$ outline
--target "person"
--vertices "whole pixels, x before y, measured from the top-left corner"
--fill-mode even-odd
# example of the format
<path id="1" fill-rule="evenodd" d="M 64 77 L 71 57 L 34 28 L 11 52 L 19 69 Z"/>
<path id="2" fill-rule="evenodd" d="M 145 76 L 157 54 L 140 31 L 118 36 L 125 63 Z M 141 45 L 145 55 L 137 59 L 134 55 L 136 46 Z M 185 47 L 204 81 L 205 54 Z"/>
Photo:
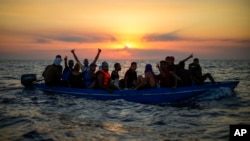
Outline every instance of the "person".
<path id="1" fill-rule="evenodd" d="M 70 87 L 75 88 L 82 88 L 84 87 L 83 82 L 83 78 L 82 74 L 83 75 L 80 71 L 80 64 L 78 63 L 76 63 L 74 67 L 73 72 L 72 71 L 69 77 L 69 83 Z"/>
<path id="2" fill-rule="evenodd" d="M 167 56 L 166 59 L 167 64 L 167 68 L 170 74 L 169 80 L 170 84 L 170 87 L 175 88 L 177 87 L 177 83 L 178 79 L 180 82 L 181 78 L 176 75 L 176 69 L 177 67 L 174 63 L 175 58 L 172 56 Z"/>
<path id="3" fill-rule="evenodd" d="M 136 87 L 137 75 L 136 68 L 137 70 L 137 64 L 136 62 L 132 62 L 130 67 L 126 72 L 124 77 L 125 89 L 131 88 L 135 88 Z"/>
<path id="4" fill-rule="evenodd" d="M 62 70 L 62 66 L 60 64 L 62 60 L 61 56 L 59 55 L 57 55 L 54 60 L 52 65 L 48 65 L 45 69 L 42 75 L 43 76 L 45 81 L 45 85 L 50 86 L 60 86 L 61 84 Z"/>
<path id="5" fill-rule="evenodd" d="M 138 77 L 137 82 L 137 87 L 136 85 L 135 89 L 145 89 L 156 88 L 156 76 L 153 71 L 152 66 L 151 64 L 146 64 L 144 73 L 145 77 L 144 79 L 142 76 L 140 76 Z"/>
<path id="6" fill-rule="evenodd" d="M 87 88 L 93 88 L 94 86 L 95 80 L 95 76 L 96 66 L 98 66 L 94 63 L 91 63 L 89 69 L 85 70 L 82 74 L 83 74 L 84 84 L 86 87 Z"/>
<path id="7" fill-rule="evenodd" d="M 64 65 L 65 65 L 62 75 L 62 85 L 67 87 L 68 85 L 69 87 L 69 77 L 70 75 L 73 71 L 74 61 L 72 60 L 67 61 L 68 57 L 67 59 L 67 56 L 65 56 L 64 61 Z M 68 65 L 67 63 L 68 61 Z"/>
<path id="8" fill-rule="evenodd" d="M 202 74 L 202 69 L 199 63 L 199 59 L 198 58 L 194 58 L 193 63 L 189 64 L 189 69 L 191 73 L 191 77 L 193 81 L 195 84 L 196 85 L 202 85 L 207 78 L 209 78 L 212 83 L 215 83 L 214 79 L 210 73 L 208 73 Z"/>
<path id="9" fill-rule="evenodd" d="M 78 58 L 75 53 L 75 50 L 74 49 L 72 50 L 71 51 L 76 61 L 81 65 L 81 69 L 83 73 L 89 69 L 90 69 L 89 64 L 89 62 L 87 58 L 84 59 L 83 64 L 81 64 Z M 97 61 L 100 55 L 101 51 L 101 49 L 98 49 L 97 55 L 96 56 L 94 60 L 91 64 L 96 64 Z"/>
<path id="10" fill-rule="evenodd" d="M 162 87 L 170 87 L 170 73 L 167 68 L 167 62 L 164 60 L 160 61 L 160 64 L 157 64 L 157 68 L 159 69 L 160 73 L 161 74 L 157 75 L 157 78 L 159 82 L 161 88 Z"/>
<path id="11" fill-rule="evenodd" d="M 114 65 L 114 69 L 111 73 L 111 80 L 113 84 L 117 87 L 120 87 L 118 88 L 122 87 L 123 84 L 121 83 L 124 83 L 122 78 L 122 80 L 120 80 L 119 71 L 121 71 L 121 67 L 120 63 L 115 63 Z"/>
<path id="12" fill-rule="evenodd" d="M 176 68 L 176 72 L 177 76 L 179 76 L 181 80 L 178 80 L 177 83 L 178 86 L 191 86 L 192 84 L 191 74 L 189 70 L 185 69 L 185 62 L 194 56 L 193 55 L 192 53 L 191 55 L 184 59 L 180 61 Z"/>
<path id="13" fill-rule="evenodd" d="M 109 67 L 108 63 L 104 61 L 103 63 L 102 61 L 102 67 L 101 69 L 97 71 L 96 75 L 95 86 L 96 89 L 102 89 L 106 90 L 111 93 L 113 93 L 113 90 L 118 89 L 115 85 L 114 86 L 112 82 L 111 84 L 111 76 L 108 71 L 109 71 Z"/>
<path id="14" fill-rule="evenodd" d="M 177 76 L 179 76 L 181 80 L 180 81 L 179 79 L 177 83 L 178 87 L 185 86 L 190 86 L 192 85 L 192 81 L 191 74 L 189 70 L 185 69 L 185 63 L 186 62 L 182 61 L 180 62 L 179 62 L 176 72 Z"/>

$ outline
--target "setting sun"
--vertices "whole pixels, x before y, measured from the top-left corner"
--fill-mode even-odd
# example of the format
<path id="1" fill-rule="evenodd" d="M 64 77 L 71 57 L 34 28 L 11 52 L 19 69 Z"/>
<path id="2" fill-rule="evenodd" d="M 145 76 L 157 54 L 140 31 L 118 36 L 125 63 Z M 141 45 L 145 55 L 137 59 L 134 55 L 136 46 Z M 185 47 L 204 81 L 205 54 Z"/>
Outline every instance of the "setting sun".
<path id="1" fill-rule="evenodd" d="M 131 48 L 131 45 L 128 43 L 126 43 L 125 46 L 125 48 Z"/>

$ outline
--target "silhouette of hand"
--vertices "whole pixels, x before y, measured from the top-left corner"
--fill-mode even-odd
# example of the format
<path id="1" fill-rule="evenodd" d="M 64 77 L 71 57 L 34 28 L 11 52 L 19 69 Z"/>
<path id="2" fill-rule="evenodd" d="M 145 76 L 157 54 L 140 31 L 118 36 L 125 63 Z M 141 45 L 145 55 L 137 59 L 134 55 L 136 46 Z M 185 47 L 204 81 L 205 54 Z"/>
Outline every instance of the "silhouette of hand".
<path id="1" fill-rule="evenodd" d="M 102 50 L 98 48 L 98 52 L 101 52 Z"/>
<path id="2" fill-rule="evenodd" d="M 193 53 L 188 57 L 191 58 L 193 57 Z"/>
<path id="3" fill-rule="evenodd" d="M 74 53 L 75 49 L 72 49 L 71 52 Z"/>

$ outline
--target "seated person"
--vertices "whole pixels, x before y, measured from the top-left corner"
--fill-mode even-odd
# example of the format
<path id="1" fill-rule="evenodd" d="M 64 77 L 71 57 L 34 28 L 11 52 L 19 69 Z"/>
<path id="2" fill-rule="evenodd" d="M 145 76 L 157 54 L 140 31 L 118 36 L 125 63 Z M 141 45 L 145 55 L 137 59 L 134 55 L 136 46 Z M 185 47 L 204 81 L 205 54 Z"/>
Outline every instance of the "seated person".
<path id="1" fill-rule="evenodd" d="M 131 88 L 135 88 L 136 87 L 137 75 L 136 68 L 137 70 L 137 64 L 136 62 L 132 62 L 130 67 L 126 72 L 124 78 L 125 89 Z"/>
<path id="2" fill-rule="evenodd" d="M 120 87 L 124 87 L 124 83 L 123 85 L 124 82 L 124 79 L 121 79 L 120 81 L 119 77 L 120 79 L 119 75 L 119 71 L 121 71 L 121 67 L 120 63 L 115 63 L 114 65 L 115 71 L 114 69 L 111 73 L 111 80 L 114 85 L 120 88 Z"/>
<path id="3" fill-rule="evenodd" d="M 178 80 L 177 85 L 180 86 L 191 86 L 192 84 L 191 74 L 190 71 L 185 69 L 185 62 L 181 61 L 182 62 L 179 62 L 176 72 L 177 76 L 178 76 L 182 79 L 180 80 Z"/>
<path id="4" fill-rule="evenodd" d="M 98 70 L 96 74 L 95 87 L 97 89 L 102 89 L 106 90 L 111 93 L 113 93 L 113 90 L 118 89 L 115 85 L 114 86 L 112 82 L 111 84 L 111 77 L 108 71 L 109 70 L 109 66 L 107 62 L 102 62 L 102 67 L 99 71 Z"/>
<path id="5" fill-rule="evenodd" d="M 69 77 L 70 75 L 73 71 L 74 61 L 72 60 L 67 61 L 67 57 L 66 55 L 64 59 L 65 67 L 62 74 L 62 85 L 67 87 L 68 85 L 69 87 Z M 67 63 L 68 61 L 68 65 Z"/>
<path id="6" fill-rule="evenodd" d="M 62 60 L 60 55 L 57 55 L 55 59 L 54 60 L 52 65 L 48 65 L 42 75 L 44 77 L 45 81 L 45 85 L 50 86 L 60 86 L 61 84 L 62 70 L 62 66 L 60 64 Z"/>
<path id="7" fill-rule="evenodd" d="M 170 73 L 167 68 L 167 63 L 164 59 L 163 61 L 160 61 L 160 66 L 158 63 L 157 68 L 159 69 L 160 73 L 157 77 L 157 79 L 158 79 L 160 83 L 160 87 L 170 87 Z"/>
<path id="8" fill-rule="evenodd" d="M 173 56 L 169 56 L 167 57 L 166 58 L 167 64 L 167 68 L 170 74 L 169 80 L 170 84 L 170 87 L 175 88 L 177 87 L 177 81 L 182 79 L 179 79 L 181 78 L 176 75 L 176 71 L 177 67 L 174 63 L 175 58 Z"/>
<path id="9" fill-rule="evenodd" d="M 76 63 L 74 67 L 74 69 L 72 73 L 70 74 L 69 79 L 69 83 L 70 87 L 75 88 L 82 88 L 84 87 L 83 82 L 83 77 L 81 72 L 80 71 L 80 64 L 78 63 Z"/>
<path id="10" fill-rule="evenodd" d="M 95 63 L 91 63 L 89 68 L 84 71 L 83 74 L 84 86 L 85 84 L 86 88 L 94 88 L 95 75 L 96 67 L 97 65 Z"/>
<path id="11" fill-rule="evenodd" d="M 145 73 L 144 71 L 145 77 L 144 79 L 142 76 L 139 76 L 137 81 L 137 85 L 135 89 L 145 89 L 156 88 L 156 77 L 153 71 L 152 66 L 151 64 L 147 64 L 145 67 Z"/>
<path id="12" fill-rule="evenodd" d="M 199 64 L 199 60 L 198 58 L 194 58 L 193 63 L 189 64 L 189 69 L 191 73 L 191 77 L 193 81 L 196 85 L 202 85 L 207 78 L 209 78 L 212 83 L 216 83 L 215 82 L 211 74 L 209 73 L 202 74 L 202 69 L 200 65 Z"/>

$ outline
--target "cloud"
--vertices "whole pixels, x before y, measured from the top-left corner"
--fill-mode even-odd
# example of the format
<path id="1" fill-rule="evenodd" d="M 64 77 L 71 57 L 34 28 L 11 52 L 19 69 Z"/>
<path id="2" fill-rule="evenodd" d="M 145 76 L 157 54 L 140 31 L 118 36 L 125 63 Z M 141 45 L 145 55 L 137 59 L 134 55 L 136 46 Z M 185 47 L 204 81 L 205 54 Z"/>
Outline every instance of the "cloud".
<path id="1" fill-rule="evenodd" d="M 183 40 L 183 38 L 182 37 L 178 35 L 178 31 L 179 32 L 182 30 L 177 30 L 169 33 L 157 34 L 150 34 L 146 35 L 141 38 L 141 41 L 150 42 L 165 41 L 174 41 Z"/>
<path id="2" fill-rule="evenodd" d="M 213 42 L 211 41 L 227 42 L 236 43 L 245 44 L 249 45 L 250 43 L 250 39 L 243 39 L 225 38 L 210 38 L 206 39 L 198 38 L 189 38 L 178 35 L 179 30 L 170 33 L 156 34 L 150 34 L 144 35 L 141 39 L 142 42 L 163 42 L 180 41 L 185 41 L 202 42 Z"/>
<path id="3" fill-rule="evenodd" d="M 64 33 L 66 34 L 54 34 L 40 35 L 40 34 L 35 36 L 35 42 L 38 43 L 49 43 L 53 41 L 69 42 L 78 43 L 93 43 L 110 42 L 117 42 L 117 40 L 114 36 L 110 35 L 100 34 L 85 34 L 81 35 L 77 34 L 70 34 Z"/>
<path id="4" fill-rule="evenodd" d="M 63 36 L 61 35 L 55 38 L 55 40 L 66 42 L 71 42 L 86 43 L 92 43 L 107 42 L 115 42 L 117 41 L 115 37 L 108 35 L 95 35 L 92 34 L 88 35 L 79 36 L 71 35 L 63 35 Z"/>
<path id="5" fill-rule="evenodd" d="M 37 38 L 35 42 L 38 43 L 42 43 L 40 44 L 45 43 L 50 43 L 51 41 L 47 39 L 42 38 L 38 38 L 38 40 Z"/>

